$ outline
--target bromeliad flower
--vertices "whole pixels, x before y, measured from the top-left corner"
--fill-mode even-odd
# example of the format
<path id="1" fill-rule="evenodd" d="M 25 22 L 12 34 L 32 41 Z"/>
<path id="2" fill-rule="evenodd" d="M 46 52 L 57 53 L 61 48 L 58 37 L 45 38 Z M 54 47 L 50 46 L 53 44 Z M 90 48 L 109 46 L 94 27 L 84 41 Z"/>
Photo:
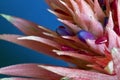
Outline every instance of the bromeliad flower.
<path id="1" fill-rule="evenodd" d="M 120 80 L 120 41 L 120 17 L 119 19 L 120 13 L 120 6 L 119 2 L 120 0 L 46 0 L 48 4 L 49 4 L 51 8 L 50 12 L 51 12 L 57 16 L 59 21 L 66 25 L 64 26 L 59 26 L 56 30 L 56 32 L 47 29 L 43 27 L 26 20 L 16 17 L 3 14 L 0 15 L 3 16 L 3 17 L 13 24 L 24 33 L 26 34 L 24 35 L 16 35 L 6 34 L 0 35 L 0 39 L 15 43 L 32 49 L 49 55 L 63 60 L 70 63 L 74 64 L 74 66 L 70 67 L 66 67 L 51 66 L 35 64 L 23 64 L 15 65 L 3 68 L 0 69 L 0 74 L 4 74 L 13 76 L 14 77 L 12 78 L 4 78 L 0 80 Z"/>

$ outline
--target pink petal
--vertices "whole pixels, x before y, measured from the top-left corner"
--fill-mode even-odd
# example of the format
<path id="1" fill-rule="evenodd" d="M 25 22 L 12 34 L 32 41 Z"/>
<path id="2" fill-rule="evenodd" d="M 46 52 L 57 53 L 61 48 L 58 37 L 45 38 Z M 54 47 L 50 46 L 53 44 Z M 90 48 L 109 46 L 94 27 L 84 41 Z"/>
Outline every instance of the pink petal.
<path id="1" fill-rule="evenodd" d="M 32 79 L 33 78 L 40 79 L 45 80 L 43 79 L 48 80 L 58 80 L 62 77 L 61 76 L 46 70 L 43 68 L 41 66 L 40 68 L 38 64 L 18 64 L 20 65 L 15 65 L 2 68 L 0 68 L 0 74 L 2 74 L 14 76 L 26 77 L 30 77 Z"/>
<path id="2" fill-rule="evenodd" d="M 73 78 L 73 80 L 83 80 L 81 79 L 86 80 L 118 80 L 115 76 L 103 74 L 98 73 L 94 72 L 81 70 L 77 69 L 72 69 L 68 68 L 56 67 L 52 66 L 54 67 L 50 66 L 47 66 L 39 65 L 39 67 L 43 68 L 52 72 L 53 72 L 62 76 L 65 76 L 69 78 Z"/>

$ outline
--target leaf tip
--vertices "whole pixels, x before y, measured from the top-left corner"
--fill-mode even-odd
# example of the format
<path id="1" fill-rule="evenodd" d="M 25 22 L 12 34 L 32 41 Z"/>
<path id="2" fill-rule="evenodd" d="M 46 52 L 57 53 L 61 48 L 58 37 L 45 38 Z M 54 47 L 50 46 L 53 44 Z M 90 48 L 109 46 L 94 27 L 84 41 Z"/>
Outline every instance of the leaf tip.
<path id="1" fill-rule="evenodd" d="M 9 15 L 4 14 L 0 14 L 0 16 L 1 16 L 6 19 L 6 20 L 11 21 L 12 17 Z"/>

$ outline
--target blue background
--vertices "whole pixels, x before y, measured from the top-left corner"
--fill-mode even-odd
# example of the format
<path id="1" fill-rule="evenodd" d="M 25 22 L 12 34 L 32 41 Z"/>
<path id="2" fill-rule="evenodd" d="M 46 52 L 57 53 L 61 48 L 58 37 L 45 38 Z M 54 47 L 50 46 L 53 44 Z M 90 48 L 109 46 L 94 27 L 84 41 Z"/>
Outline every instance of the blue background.
<path id="1" fill-rule="evenodd" d="M 29 20 L 36 23 L 51 29 L 54 30 L 57 26 L 61 25 L 61 23 L 57 21 L 56 17 L 52 14 L 47 11 L 48 7 L 48 6 L 45 2 L 45 0 L 0 0 L 0 13 L 2 13 L 12 15 L 23 18 L 27 20 Z M 57 60 L 42 54 L 39 54 L 38 52 L 22 47 L 15 44 L 10 43 L 5 41 L 0 40 L 0 67 L 16 64 L 23 63 L 32 63 L 49 64 L 58 65 L 62 66 L 66 66 L 67 64 L 64 62 L 60 60 Z M 1 17 L 0 18 L 0 34 L 6 33 L 17 34 L 23 34 L 20 31 L 7 21 Z"/>

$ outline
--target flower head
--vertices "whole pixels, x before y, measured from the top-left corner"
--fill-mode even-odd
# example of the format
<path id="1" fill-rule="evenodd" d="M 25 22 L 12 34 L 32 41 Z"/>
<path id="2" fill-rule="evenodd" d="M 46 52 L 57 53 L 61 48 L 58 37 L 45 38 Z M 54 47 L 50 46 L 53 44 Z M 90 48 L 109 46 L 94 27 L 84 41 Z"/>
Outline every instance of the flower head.
<path id="1" fill-rule="evenodd" d="M 5 35 L 0 35 L 0 39 L 1 39 L 15 43 L 32 49 L 49 55 L 63 60 L 70 63 L 74 64 L 74 66 L 66 68 L 63 67 L 51 66 L 35 64 L 23 64 L 2 68 L 0 69 L 0 73 L 3 74 L 11 75 L 15 76 L 26 77 L 25 80 L 29 79 L 36 80 L 34 79 L 43 80 L 120 80 L 120 63 L 119 65 L 120 57 L 120 36 L 120 18 L 119 20 L 120 12 L 120 7 L 119 0 L 46 0 L 51 9 L 48 10 L 57 16 L 59 21 L 60 21 L 65 25 L 63 26 L 59 26 L 56 30 L 56 32 L 50 30 L 38 25 L 26 20 L 20 18 L 2 14 L 0 15 L 2 16 L 6 19 L 13 24 L 24 33 L 26 34 L 24 35 L 11 35 L 3 34 Z M 24 78 L 9 78 L 12 80 L 24 80 Z M 22 72 L 23 74 L 20 73 Z"/>

